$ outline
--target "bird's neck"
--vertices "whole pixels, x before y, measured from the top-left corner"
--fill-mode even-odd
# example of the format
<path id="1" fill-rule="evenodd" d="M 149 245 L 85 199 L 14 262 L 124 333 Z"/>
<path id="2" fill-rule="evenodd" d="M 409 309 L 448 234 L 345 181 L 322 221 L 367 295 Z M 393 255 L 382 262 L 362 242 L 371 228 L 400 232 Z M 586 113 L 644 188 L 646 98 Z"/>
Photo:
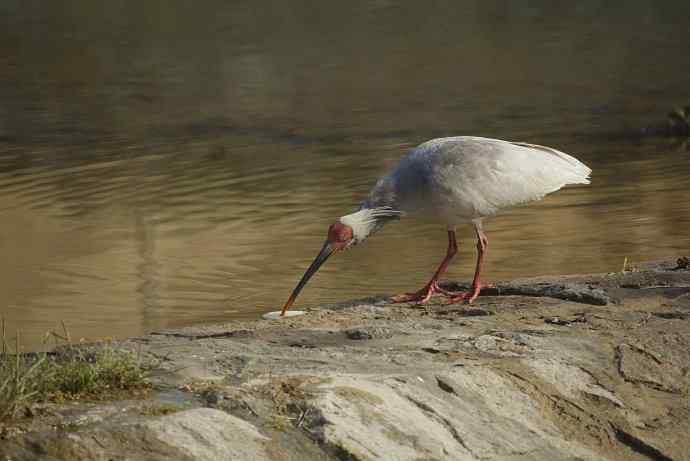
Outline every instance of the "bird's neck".
<path id="1" fill-rule="evenodd" d="M 396 182 L 392 176 L 386 176 L 378 181 L 369 194 L 366 200 L 360 205 L 360 209 L 385 210 L 399 210 L 396 189 Z"/>

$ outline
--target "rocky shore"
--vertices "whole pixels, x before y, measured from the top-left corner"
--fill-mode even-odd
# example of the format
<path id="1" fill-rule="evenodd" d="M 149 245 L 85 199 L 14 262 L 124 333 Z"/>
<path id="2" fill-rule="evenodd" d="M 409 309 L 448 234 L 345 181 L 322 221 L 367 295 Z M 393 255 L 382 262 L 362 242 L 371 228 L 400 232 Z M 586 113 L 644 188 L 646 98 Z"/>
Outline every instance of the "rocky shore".
<path id="1" fill-rule="evenodd" d="M 113 402 L 79 402 L 45 405 L 31 410 L 31 414 L 6 427 L 0 445 L 0 460 L 583 460 L 690 460 L 690 272 L 686 259 L 644 264 L 630 272 L 523 279 L 497 285 L 471 305 L 443 305 L 435 298 L 429 306 L 391 305 L 384 296 L 311 309 L 306 315 L 278 321 L 233 322 L 229 324 L 161 331 L 122 342 L 118 346 L 134 350 L 155 366 L 150 378 L 154 387 L 148 398 Z"/>

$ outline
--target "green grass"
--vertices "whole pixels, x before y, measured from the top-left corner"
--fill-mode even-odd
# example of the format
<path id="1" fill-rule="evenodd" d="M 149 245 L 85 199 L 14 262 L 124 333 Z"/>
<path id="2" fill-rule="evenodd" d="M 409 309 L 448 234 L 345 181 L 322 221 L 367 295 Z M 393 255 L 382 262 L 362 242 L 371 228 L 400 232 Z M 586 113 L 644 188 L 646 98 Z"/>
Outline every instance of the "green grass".
<path id="1" fill-rule="evenodd" d="M 52 334 L 62 342 L 54 353 L 21 354 L 19 332 L 14 339 L 12 347 L 8 344 L 4 320 L 3 320 L 1 334 L 2 349 L 0 353 L 0 420 L 9 419 L 17 415 L 21 409 L 38 402 L 90 399 L 100 400 L 128 396 L 149 389 L 147 378 L 148 367 L 144 366 L 137 355 L 127 350 L 115 348 L 108 342 L 95 345 L 73 344 L 65 328 L 65 337 Z"/>
<path id="2" fill-rule="evenodd" d="M 27 360 L 19 354 L 9 354 L 5 335 L 5 325 L 3 319 L 2 326 L 2 351 L 0 355 L 0 420 L 13 417 L 22 406 L 29 403 L 35 399 L 39 392 L 36 384 L 40 379 L 42 369 L 45 363 L 45 355 L 32 360 Z M 16 336 L 15 350 L 19 350 L 19 335 Z"/>

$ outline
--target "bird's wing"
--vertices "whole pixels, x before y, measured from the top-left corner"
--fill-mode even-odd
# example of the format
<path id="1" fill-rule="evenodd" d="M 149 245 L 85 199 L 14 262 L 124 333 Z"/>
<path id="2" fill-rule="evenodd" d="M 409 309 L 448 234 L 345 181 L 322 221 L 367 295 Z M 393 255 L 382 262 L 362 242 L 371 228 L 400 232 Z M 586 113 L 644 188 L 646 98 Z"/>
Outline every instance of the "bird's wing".
<path id="1" fill-rule="evenodd" d="M 567 184 L 589 184 L 589 176 L 592 170 L 575 158 L 569 155 L 550 147 L 527 143 L 521 142 L 510 142 L 514 145 L 542 151 L 549 154 L 554 155 L 567 162 L 571 165 L 572 168 L 571 173 L 579 176 L 573 180 L 575 181 Z"/>
<path id="2" fill-rule="evenodd" d="M 586 184 L 591 170 L 573 157 L 551 148 L 523 143 L 517 143 L 487 138 L 459 137 L 447 138 L 446 142 L 438 144 L 432 153 L 426 154 L 426 160 L 430 165 L 430 177 L 433 182 L 435 199 L 443 206 L 465 216 L 473 214 L 477 217 L 492 215 L 501 208 L 540 199 L 545 195 L 559 189 L 568 184 Z"/>

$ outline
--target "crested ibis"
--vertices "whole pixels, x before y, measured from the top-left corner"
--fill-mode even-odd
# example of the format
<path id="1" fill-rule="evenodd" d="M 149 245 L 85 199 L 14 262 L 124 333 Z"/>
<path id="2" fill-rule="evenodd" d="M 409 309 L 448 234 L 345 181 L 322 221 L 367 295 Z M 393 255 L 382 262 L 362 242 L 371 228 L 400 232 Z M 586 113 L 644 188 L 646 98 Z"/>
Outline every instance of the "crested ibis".
<path id="1" fill-rule="evenodd" d="M 425 303 L 436 293 L 448 296 L 451 303 L 462 301 L 472 302 L 477 298 L 483 285 L 480 278 L 488 240 L 482 228 L 483 219 L 494 215 L 503 208 L 540 199 L 568 184 L 588 184 L 591 169 L 573 157 L 552 148 L 533 144 L 478 137 L 461 136 L 435 139 L 423 143 L 404 156 L 391 172 L 379 180 L 357 210 L 340 218 L 329 227 L 326 241 L 321 250 L 296 286 L 282 309 L 280 316 L 284 316 L 308 281 L 325 261 L 333 254 L 350 248 L 366 239 L 389 222 L 407 215 L 425 215 L 447 226 L 448 245 L 445 257 L 427 284 L 418 291 L 394 296 L 391 301 Z M 477 258 L 474 277 L 469 292 L 450 293 L 438 286 L 438 282 L 457 251 L 456 227 L 462 224 L 472 224 L 477 238 Z"/>

